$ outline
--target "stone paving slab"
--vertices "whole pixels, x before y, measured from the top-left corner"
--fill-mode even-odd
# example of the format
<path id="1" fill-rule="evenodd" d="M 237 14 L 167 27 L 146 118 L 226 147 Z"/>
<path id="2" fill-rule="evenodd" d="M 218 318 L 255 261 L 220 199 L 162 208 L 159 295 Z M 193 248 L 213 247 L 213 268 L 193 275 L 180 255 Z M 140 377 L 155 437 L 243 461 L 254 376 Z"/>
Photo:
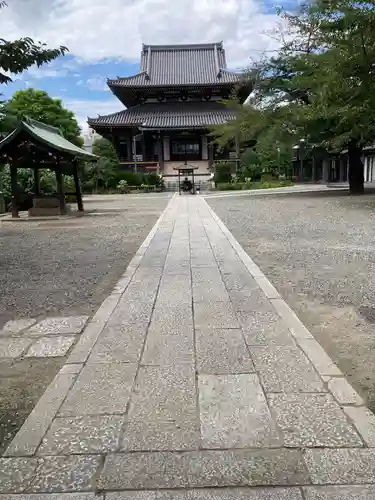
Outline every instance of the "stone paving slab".
<path id="1" fill-rule="evenodd" d="M 37 452 L 38 455 L 48 455 L 91 454 L 113 452 L 118 450 L 120 434 L 125 418 L 119 415 L 102 415 L 100 416 L 93 416 L 69 418 L 56 418 L 53 422 L 42 442 Z"/>
<path id="2" fill-rule="evenodd" d="M 268 448 L 281 446 L 281 441 L 275 424 L 272 419 L 264 394 L 256 374 L 238 374 L 236 375 L 200 375 L 198 379 L 199 387 L 199 400 L 201 420 L 202 444 L 203 448 L 212 449 L 245 448 Z"/>
<path id="3" fill-rule="evenodd" d="M 311 449 L 305 450 L 304 459 L 313 484 L 348 484 L 375 483 L 375 449 L 348 448 L 341 449 Z"/>
<path id="4" fill-rule="evenodd" d="M 196 329 L 195 334 L 196 364 L 196 368 L 199 374 L 237 374 L 254 372 L 254 366 L 244 340 L 242 329 L 216 329 L 204 328 L 202 329 Z"/>
<path id="5" fill-rule="evenodd" d="M 174 328 L 159 328 L 151 325 L 148 332 L 147 339 L 141 362 L 144 365 L 163 366 L 187 364 L 193 365 L 194 361 L 194 331 L 193 326 Z"/>
<path id="6" fill-rule="evenodd" d="M 303 462 L 302 453 L 296 450 L 286 450 L 280 449 L 270 450 L 266 449 L 257 451 L 249 450 L 227 450 L 186 452 L 182 453 L 166 452 L 119 454 L 108 455 L 98 482 L 99 489 L 108 490 L 135 489 L 181 488 L 194 487 L 211 487 L 273 485 L 291 485 L 306 484 L 310 480 Z"/>
<path id="7" fill-rule="evenodd" d="M 348 421 L 345 414 L 340 407 L 329 394 L 269 394 L 268 398 L 272 412 L 275 416 L 277 424 L 281 430 L 284 440 L 284 445 L 290 447 L 338 447 L 342 446 L 347 447 L 362 446 L 362 442 L 359 436 L 355 431 L 352 425 Z"/>
<path id="8" fill-rule="evenodd" d="M 70 456 L 51 456 L 43 458 L 4 458 L 0 459 L 0 491 L 3 493 L 13 493 L 28 492 L 32 493 L 51 492 L 85 491 L 94 489 L 94 478 L 100 464 L 100 457 L 96 456 L 85 456 L 74 455 Z"/>
<path id="9" fill-rule="evenodd" d="M 195 303 L 194 310 L 195 327 L 198 328 L 239 328 L 240 326 L 232 305 L 230 301 L 223 302 L 213 302 L 199 302 Z"/>
<path id="10" fill-rule="evenodd" d="M 24 319 L 12 320 L 7 322 L 3 327 L 1 331 L 0 332 L 0 336 L 5 336 L 21 334 L 21 332 L 27 329 L 36 323 L 36 319 L 28 319 Z"/>
<path id="11" fill-rule="evenodd" d="M 110 493 L 106 494 L 106 500 L 303 500 L 300 489 L 294 488 L 258 488 L 254 489 L 244 488 L 209 489 L 205 488 L 203 489 L 195 489 L 182 491 L 180 490 L 165 490 L 153 491 Z"/>
<path id="12" fill-rule="evenodd" d="M 319 377 L 314 368 L 304 354 L 298 347 L 280 346 L 252 347 L 250 349 L 254 362 L 256 370 L 259 372 L 261 380 L 266 392 L 284 392 L 288 393 L 301 392 L 326 392 L 323 382 Z"/>
<path id="13" fill-rule="evenodd" d="M 132 325 L 108 326 L 103 329 L 99 339 L 94 346 L 87 362 L 90 364 L 101 363 L 125 362 L 126 363 L 138 363 L 140 358 L 147 331 L 147 325 Z"/>
<path id="14" fill-rule="evenodd" d="M 375 497 L 375 485 L 353 485 L 351 486 L 334 486 L 312 487 L 306 487 L 302 488 L 305 500 L 373 500 Z"/>
<path id="15" fill-rule="evenodd" d="M 75 342 L 75 336 L 68 336 L 41 337 L 30 347 L 24 357 L 52 357 L 65 356 L 74 342 Z"/>
<path id="16" fill-rule="evenodd" d="M 41 493 L 43 494 L 32 494 L 8 495 L 4 495 L 0 494 L 0 500 L 55 500 L 104 500 L 104 495 L 97 495 L 94 493 L 55 493 L 47 494 Z"/>
<path id="17" fill-rule="evenodd" d="M 59 414 L 61 416 L 75 416 L 109 414 L 125 414 L 126 412 L 137 368 L 136 364 L 122 363 L 116 363 L 112 364 L 100 364 L 86 365 L 81 372 L 61 408 Z"/>
<path id="18" fill-rule="evenodd" d="M 88 319 L 88 316 L 79 316 L 75 317 L 74 316 L 70 317 L 63 317 L 47 318 L 39 322 L 27 330 L 29 335 L 50 335 L 77 334 L 81 333 Z"/>
<path id="19" fill-rule="evenodd" d="M 173 450 L 196 449 L 200 443 L 199 423 L 196 396 L 194 365 L 181 364 L 176 366 L 160 367 L 143 366 L 140 370 L 134 392 L 122 443 L 122 450 Z"/>
<path id="20" fill-rule="evenodd" d="M 7 458 L 0 459 L 0 500 L 14 492 L 19 500 L 52 500 L 90 500 L 94 496 L 103 500 L 277 500 L 368 500 L 374 498 L 375 472 L 375 418 L 318 343 L 202 198 L 182 196 L 173 198 L 113 290 L 92 319 L 58 318 L 30 325 L 21 324 L 8 325 L 8 334 L 0 334 L 0 352 L 26 354 L 49 340 L 53 342 L 81 335 L 69 358 L 7 450 Z"/>

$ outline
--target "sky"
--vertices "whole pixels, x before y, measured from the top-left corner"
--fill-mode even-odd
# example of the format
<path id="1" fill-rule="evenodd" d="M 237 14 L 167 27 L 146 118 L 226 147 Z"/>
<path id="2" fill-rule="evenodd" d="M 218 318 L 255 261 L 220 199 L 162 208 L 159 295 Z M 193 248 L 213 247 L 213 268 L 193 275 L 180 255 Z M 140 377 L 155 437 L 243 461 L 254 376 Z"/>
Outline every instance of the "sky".
<path id="1" fill-rule="evenodd" d="M 12 84 L 2 86 L 1 92 L 8 99 L 16 90 L 31 87 L 45 90 L 53 97 L 62 99 L 64 105 L 75 113 L 83 132 L 87 131 L 87 118 L 119 111 L 124 107 L 106 86 L 106 79 L 132 75 L 138 71 L 142 44 L 173 44 L 215 42 L 223 41 L 229 68 L 235 70 L 240 70 L 248 66 L 251 60 L 259 58 L 264 52 L 271 54 L 277 47 L 275 34 L 279 28 L 280 19 L 276 15 L 275 6 L 266 0 L 124 0 L 7 0 L 8 7 L 0 10 L 1 38 L 12 40 L 26 36 L 45 43 L 52 48 L 63 45 L 69 48 L 69 54 L 39 68 L 33 67 L 21 74 L 14 76 Z M 287 0 L 288 4 L 283 6 L 289 8 L 294 0 Z"/>

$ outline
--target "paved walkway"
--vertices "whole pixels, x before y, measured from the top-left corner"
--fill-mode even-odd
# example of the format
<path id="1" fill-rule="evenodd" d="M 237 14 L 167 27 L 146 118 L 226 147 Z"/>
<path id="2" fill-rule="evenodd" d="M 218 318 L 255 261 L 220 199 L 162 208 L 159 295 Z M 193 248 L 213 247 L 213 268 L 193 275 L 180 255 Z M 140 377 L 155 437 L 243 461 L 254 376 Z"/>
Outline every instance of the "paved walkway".
<path id="1" fill-rule="evenodd" d="M 68 361 L 46 392 L 0 461 L 0 499 L 125 500 L 367 500 L 375 498 L 375 419 L 336 367 L 202 198 L 182 196 L 174 198 L 134 258 L 126 272 L 86 328 Z"/>

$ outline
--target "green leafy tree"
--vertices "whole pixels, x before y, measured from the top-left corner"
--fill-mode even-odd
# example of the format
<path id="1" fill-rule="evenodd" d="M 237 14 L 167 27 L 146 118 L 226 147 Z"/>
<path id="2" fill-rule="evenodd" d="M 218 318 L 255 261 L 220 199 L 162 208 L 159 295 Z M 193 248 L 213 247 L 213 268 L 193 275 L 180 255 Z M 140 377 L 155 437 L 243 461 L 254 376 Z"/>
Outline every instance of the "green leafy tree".
<path id="1" fill-rule="evenodd" d="M 29 36 L 18 40 L 10 41 L 0 39 L 0 83 L 8 83 L 12 81 L 11 77 L 6 73 L 14 74 L 18 74 L 35 64 L 39 67 L 46 63 L 50 62 L 63 55 L 69 50 L 64 46 L 54 49 L 48 49 L 45 44 L 39 42 L 34 42 Z M 6 2 L 0 0 L 0 9 L 6 7 Z"/>
<path id="2" fill-rule="evenodd" d="M 253 121 L 250 113 L 239 113 L 236 121 L 230 126 L 232 135 L 236 134 L 240 138 L 243 131 L 258 140 L 272 128 L 276 131 L 275 137 L 282 144 L 304 138 L 308 143 L 330 152 L 338 153 L 344 149 L 348 149 L 349 165 L 349 181 L 351 193 L 363 193 L 363 165 L 361 159 L 363 147 L 372 143 L 375 136 L 375 94 L 373 90 L 375 82 L 375 12 L 373 3 L 344 0 L 318 0 L 311 6 L 304 7 L 296 14 L 280 13 L 287 23 L 287 30 L 281 41 L 281 49 L 275 57 L 263 60 L 249 69 L 249 78 L 253 81 L 254 94 L 251 102 Z M 221 134 L 222 138 L 231 131 L 227 128 L 226 132 Z"/>
<path id="3" fill-rule="evenodd" d="M 313 96 L 305 114 L 304 128 L 311 140 L 330 149 L 339 151 L 344 148 L 348 149 L 349 167 L 349 180 L 351 192 L 355 194 L 362 194 L 364 190 L 363 165 L 361 158 L 363 147 L 372 143 L 375 136 L 375 62 L 375 14 L 373 2 L 335 1 L 325 2 L 320 0 L 309 10 L 308 17 L 319 19 L 319 33 L 318 40 L 321 47 L 326 48 L 321 54 L 312 54 L 308 62 L 313 84 Z"/>
<path id="4" fill-rule="evenodd" d="M 84 189 L 91 190 L 96 192 L 101 189 L 116 188 L 118 181 L 118 158 L 114 147 L 111 142 L 104 138 L 99 138 L 94 141 L 92 149 L 92 152 L 99 157 L 99 161 L 86 164 L 83 176 Z"/>
<path id="5" fill-rule="evenodd" d="M 118 164 L 118 159 L 115 148 L 112 143 L 108 140 L 104 138 L 99 138 L 94 141 L 92 148 L 92 153 L 100 157 L 106 158 L 114 164 Z"/>
<path id="6" fill-rule="evenodd" d="M 4 112 L 10 122 L 9 116 L 17 119 L 21 119 L 27 116 L 52 126 L 59 128 L 62 132 L 65 138 L 78 145 L 82 145 L 82 141 L 80 135 L 80 129 L 76 119 L 74 113 L 63 106 L 61 100 L 50 97 L 47 92 L 30 88 L 29 89 L 16 91 L 12 98 L 4 105 Z M 11 127 L 9 132 L 15 127 Z"/>

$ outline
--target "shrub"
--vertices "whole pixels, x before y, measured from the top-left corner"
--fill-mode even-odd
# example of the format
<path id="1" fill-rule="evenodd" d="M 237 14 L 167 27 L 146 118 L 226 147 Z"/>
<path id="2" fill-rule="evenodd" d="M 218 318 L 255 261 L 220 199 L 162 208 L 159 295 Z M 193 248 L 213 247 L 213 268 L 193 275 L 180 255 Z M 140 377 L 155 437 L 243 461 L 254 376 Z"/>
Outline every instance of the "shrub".
<path id="1" fill-rule="evenodd" d="M 117 190 L 121 193 L 124 194 L 129 193 L 129 189 L 128 184 L 126 180 L 122 179 L 123 180 L 120 180 L 117 186 Z"/>
<path id="2" fill-rule="evenodd" d="M 235 182 L 231 183 L 220 183 L 216 186 L 220 190 L 226 191 L 235 190 L 240 190 L 247 189 L 246 184 L 247 183 L 238 183 Z"/>
<path id="3" fill-rule="evenodd" d="M 214 181 L 215 181 L 215 184 L 221 184 L 230 183 L 232 180 L 232 176 L 233 164 L 229 162 L 222 162 L 216 164 Z"/>

